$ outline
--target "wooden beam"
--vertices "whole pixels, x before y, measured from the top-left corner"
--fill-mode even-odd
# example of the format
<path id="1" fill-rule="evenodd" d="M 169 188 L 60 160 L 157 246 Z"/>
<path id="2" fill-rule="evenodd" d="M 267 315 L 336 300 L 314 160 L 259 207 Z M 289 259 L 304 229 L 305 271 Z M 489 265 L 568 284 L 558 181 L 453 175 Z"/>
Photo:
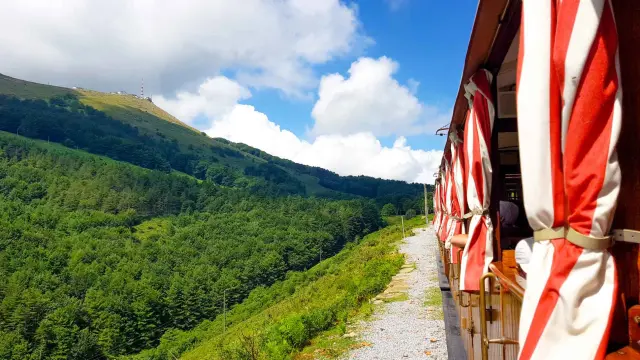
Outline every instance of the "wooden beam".
<path id="1" fill-rule="evenodd" d="M 489 56 L 485 64 L 485 68 L 492 72 L 493 74 L 497 74 L 502 64 L 515 37 L 519 30 L 521 21 L 522 0 L 511 0 L 501 20 L 501 26 L 496 36 L 493 47 Z"/>
<path id="2" fill-rule="evenodd" d="M 498 140 L 498 130 L 497 123 L 494 123 L 494 125 L 490 141 L 490 156 L 492 171 L 492 178 L 490 202 L 489 210 L 491 219 L 494 226 L 498 231 L 494 231 L 494 239 L 493 237 L 494 248 L 498 250 L 494 255 L 494 261 L 501 261 L 502 259 L 500 233 L 498 228 L 499 226 L 499 204 L 503 189 L 502 179 L 500 165 L 500 154 Z M 491 88 L 491 92 L 494 99 L 497 99 L 497 81 L 493 81 Z"/>
<path id="3" fill-rule="evenodd" d="M 464 122 L 466 112 L 468 108 L 468 103 L 465 97 L 464 85 L 477 70 L 486 65 L 486 61 L 497 61 L 497 59 L 504 59 L 511 43 L 518 30 L 521 11 L 521 0 L 480 0 L 469 43 L 459 90 L 455 102 L 450 129 Z M 451 151 L 448 138 L 444 150 L 445 154 Z M 518 26 L 514 25 L 517 18 Z M 500 23 L 505 21 L 505 27 Z"/>

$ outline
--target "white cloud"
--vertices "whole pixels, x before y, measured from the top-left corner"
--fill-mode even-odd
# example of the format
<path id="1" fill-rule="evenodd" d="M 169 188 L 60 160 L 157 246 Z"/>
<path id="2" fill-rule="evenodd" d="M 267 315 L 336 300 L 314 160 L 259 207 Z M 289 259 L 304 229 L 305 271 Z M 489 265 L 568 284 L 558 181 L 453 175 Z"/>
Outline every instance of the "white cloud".
<path id="1" fill-rule="evenodd" d="M 406 86 L 399 83 L 393 76 L 398 69 L 398 64 L 390 58 L 382 57 L 375 59 L 365 57 L 353 62 L 349 70 L 349 77 L 345 78 L 339 74 L 333 74 L 322 77 L 319 89 L 319 98 L 311 112 L 316 122 L 311 132 L 315 135 L 332 134 L 346 135 L 366 131 L 372 132 L 375 136 L 402 135 L 412 135 L 428 132 L 440 125 L 442 118 L 447 116 L 440 113 L 437 108 L 422 104 L 416 96 L 419 83 L 411 78 Z"/>
<path id="2" fill-rule="evenodd" d="M 321 135 L 311 142 L 303 140 L 269 120 L 267 116 L 248 105 L 237 105 L 230 113 L 215 121 L 206 133 L 213 137 L 222 137 L 235 142 L 241 142 L 272 154 L 298 163 L 320 167 L 331 170 L 341 175 L 366 175 L 380 178 L 432 183 L 433 179 L 432 175 L 436 170 L 442 156 L 442 151 L 432 151 L 416 150 L 406 145 L 406 138 L 398 137 L 392 147 L 385 147 L 371 132 L 364 132 L 348 135 Z"/>
<path id="3" fill-rule="evenodd" d="M 412 95 L 416 95 L 418 88 L 420 84 L 419 81 L 416 80 L 412 78 L 409 78 L 407 82 L 407 86 Z"/>
<path id="4" fill-rule="evenodd" d="M 387 3 L 389 7 L 392 11 L 396 11 L 398 10 L 409 2 L 409 0 L 386 0 Z"/>
<path id="5" fill-rule="evenodd" d="M 0 69 L 10 75 L 42 82 L 50 82 L 68 86 L 75 85 L 106 90 L 121 89 L 137 92 L 142 76 L 146 86 L 154 92 L 170 93 L 186 84 L 197 84 L 210 75 L 226 70 L 239 73 L 245 86 L 276 87 L 292 95 L 303 94 L 317 84 L 312 66 L 351 52 L 360 43 L 367 40 L 360 32 L 355 8 L 336 0 L 191 0 L 177 1 L 155 0 L 121 0 L 99 1 L 77 0 L 0 1 L 0 48 L 5 49 L 0 59 Z"/>
<path id="6" fill-rule="evenodd" d="M 195 117 L 199 115 L 203 115 L 211 119 L 219 118 L 232 111 L 239 101 L 247 99 L 251 97 L 250 91 L 236 82 L 224 76 L 215 76 L 217 77 L 207 79 L 204 83 L 199 86 L 196 93 L 181 91 L 177 93 L 174 99 L 168 99 L 161 95 L 157 95 L 153 96 L 154 103 L 183 121 L 191 124 Z"/>
<path id="7" fill-rule="evenodd" d="M 407 88 L 399 89 L 397 82 L 389 77 L 390 70 L 376 77 L 374 73 L 360 72 L 362 66 L 397 66 L 386 57 L 378 60 L 364 58 L 353 64 L 351 78 L 347 80 L 322 78 L 325 89 L 328 81 L 352 82 L 345 85 L 343 91 L 334 92 L 329 96 L 321 90 L 319 105 L 323 101 L 335 108 L 321 116 L 341 116 L 346 121 L 354 122 L 358 125 L 342 132 L 336 131 L 319 135 L 311 140 L 302 139 L 290 131 L 282 128 L 252 106 L 238 103 L 251 96 L 250 91 L 235 81 L 223 76 L 207 79 L 194 93 L 180 92 L 173 98 L 154 96 L 155 103 L 179 118 L 190 123 L 197 117 L 204 116 L 208 120 L 207 124 L 198 126 L 212 137 L 219 137 L 253 146 L 273 155 L 288 159 L 298 163 L 320 167 L 331 170 L 341 175 L 366 175 L 380 178 L 431 183 L 442 156 L 442 151 L 411 149 L 404 136 L 397 136 L 393 146 L 383 146 L 376 136 L 374 123 L 358 122 L 357 116 L 364 111 L 371 111 L 368 107 L 375 106 L 376 101 L 369 102 L 359 89 L 363 86 L 376 87 L 382 77 L 386 83 L 387 97 L 394 97 L 401 104 L 409 102 L 419 107 L 421 116 L 442 117 L 437 108 L 420 104 Z M 387 114 L 394 114 L 389 103 L 372 111 Z M 414 122 L 407 125 L 426 130 L 431 122 Z M 334 109 L 344 101 L 348 104 L 343 115 Z M 392 126 L 384 117 L 378 117 L 380 126 Z M 403 95 L 415 100 L 399 100 Z M 317 116 L 318 103 L 313 110 Z M 415 80 L 411 88 L 418 88 Z"/>

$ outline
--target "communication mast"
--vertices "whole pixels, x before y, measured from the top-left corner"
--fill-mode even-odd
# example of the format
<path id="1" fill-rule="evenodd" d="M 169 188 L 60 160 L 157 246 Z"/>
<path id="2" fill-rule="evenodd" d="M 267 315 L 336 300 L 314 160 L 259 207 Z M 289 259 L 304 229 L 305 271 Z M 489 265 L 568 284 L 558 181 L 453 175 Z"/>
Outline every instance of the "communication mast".
<path id="1" fill-rule="evenodd" d="M 144 99 L 144 80 L 142 77 L 141 82 L 141 90 L 140 97 Z"/>

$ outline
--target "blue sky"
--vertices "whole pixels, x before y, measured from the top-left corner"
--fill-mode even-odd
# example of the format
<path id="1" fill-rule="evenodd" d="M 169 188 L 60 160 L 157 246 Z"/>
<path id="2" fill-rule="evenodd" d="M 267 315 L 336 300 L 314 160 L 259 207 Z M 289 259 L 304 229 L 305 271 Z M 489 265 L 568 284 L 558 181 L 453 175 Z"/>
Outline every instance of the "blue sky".
<path id="1" fill-rule="evenodd" d="M 478 1 L 468 0 L 442 1 L 432 0 L 405 0 L 395 1 L 396 5 L 392 6 L 389 0 L 364 0 L 356 2 L 360 21 L 366 35 L 372 38 L 374 42 L 357 55 L 374 57 L 387 56 L 398 62 L 400 67 L 396 77 L 402 84 L 411 78 L 420 82 L 416 96 L 425 103 L 436 106 L 444 111 L 450 111 L 457 93 L 471 30 Z M 306 132 L 313 122 L 310 116 L 313 101 L 292 100 L 282 96 L 277 90 L 266 90 L 254 94 L 253 98 L 246 101 L 269 115 L 270 119 L 300 136 L 306 136 Z M 423 134 L 407 137 L 408 143 L 411 147 L 421 149 L 443 149 L 445 137 Z M 317 73 L 345 73 L 355 56 L 335 60 L 316 68 Z M 390 146 L 394 140 L 393 136 L 380 137 L 383 144 Z"/>
<path id="2" fill-rule="evenodd" d="M 0 72 L 23 79 L 65 86 L 76 86 L 103 91 L 123 90 L 137 94 L 143 77 L 146 95 L 151 95 L 155 104 L 212 137 L 221 137 L 255 147 L 277 156 L 305 164 L 323 167 L 342 175 L 363 175 L 414 182 L 431 182 L 440 160 L 445 139 L 434 135 L 435 128 L 448 123 L 459 83 L 469 37 L 477 4 L 475 0 L 439 1 L 431 0 L 243 0 L 240 7 L 237 0 L 137 0 L 132 7 L 131 0 L 50 0 L 33 7 L 26 1 L 0 2 L 0 29 L 10 29 L 11 37 L 0 37 L 0 48 L 11 49 L 0 57 Z"/>

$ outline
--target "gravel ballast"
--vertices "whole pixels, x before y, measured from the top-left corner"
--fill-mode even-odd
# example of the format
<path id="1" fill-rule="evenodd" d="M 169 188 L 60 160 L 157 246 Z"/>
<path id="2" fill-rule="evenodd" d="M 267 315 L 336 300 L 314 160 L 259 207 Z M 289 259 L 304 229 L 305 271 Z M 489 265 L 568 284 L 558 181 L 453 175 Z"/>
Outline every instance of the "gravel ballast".
<path id="1" fill-rule="evenodd" d="M 415 229 L 415 235 L 406 238 L 399 248 L 401 253 L 405 254 L 407 264 L 415 264 L 415 270 L 402 275 L 401 281 L 406 285 L 406 300 L 386 303 L 378 305 L 372 318 L 361 323 L 358 337 L 365 343 L 371 344 L 354 350 L 348 354 L 347 359 L 377 359 L 384 360 L 407 359 L 447 359 L 447 354 L 444 321 L 442 320 L 441 305 L 426 307 L 424 298 L 430 289 L 438 288 L 436 255 L 438 251 L 434 231 L 430 229 Z"/>

